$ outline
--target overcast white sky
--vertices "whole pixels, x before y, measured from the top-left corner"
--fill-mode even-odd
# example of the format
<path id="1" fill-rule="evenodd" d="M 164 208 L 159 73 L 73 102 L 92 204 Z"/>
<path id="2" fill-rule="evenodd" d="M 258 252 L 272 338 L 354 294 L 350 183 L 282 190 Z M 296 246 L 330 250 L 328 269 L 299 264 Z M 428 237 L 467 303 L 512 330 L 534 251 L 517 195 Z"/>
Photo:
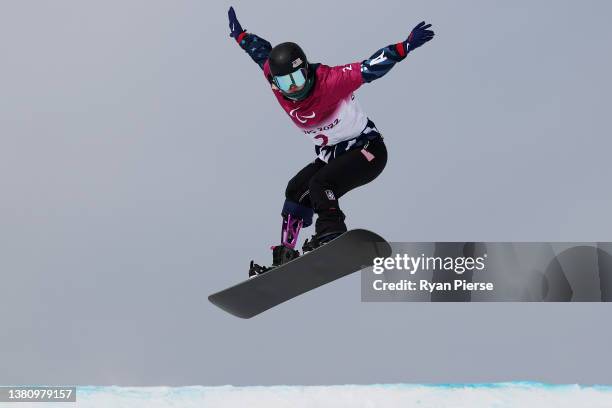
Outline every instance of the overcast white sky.
<path id="1" fill-rule="evenodd" d="M 268 261 L 270 245 L 278 241 L 285 183 L 314 156 L 312 146 L 277 105 L 259 69 L 227 35 L 227 2 L 187 1 L 4 1 L 0 9 L 0 274 L 0 383 L 115 384 L 127 385 L 310 384 L 532 380 L 555 382 L 612 383 L 610 307 L 600 304 L 361 304 L 358 275 L 350 276 L 246 322 L 227 315 L 208 303 L 205 296 L 246 277 L 249 259 Z M 384 77 L 358 91 L 358 98 L 385 137 L 390 154 L 386 170 L 373 184 L 351 193 L 342 201 L 349 227 L 367 227 L 394 241 L 612 241 L 612 220 L 610 96 L 612 92 L 611 3 L 600 1 L 385 1 L 367 2 L 314 0 L 307 2 L 233 2 L 243 27 L 273 42 L 298 41 L 312 60 L 334 65 L 365 59 L 382 46 L 402 40 L 419 20 L 431 21 L 437 36 Z"/>

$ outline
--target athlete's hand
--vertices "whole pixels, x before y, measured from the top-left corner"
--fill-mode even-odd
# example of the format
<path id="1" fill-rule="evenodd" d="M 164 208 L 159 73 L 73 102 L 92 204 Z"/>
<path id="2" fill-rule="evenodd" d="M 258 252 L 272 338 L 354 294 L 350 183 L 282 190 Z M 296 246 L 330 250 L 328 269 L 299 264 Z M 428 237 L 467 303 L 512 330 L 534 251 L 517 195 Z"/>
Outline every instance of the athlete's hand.
<path id="1" fill-rule="evenodd" d="M 234 10 L 231 6 L 228 11 L 229 24 L 230 32 L 231 30 L 230 36 L 236 39 L 237 39 L 240 34 L 244 31 L 241 26 L 237 18 Z"/>
<path id="2" fill-rule="evenodd" d="M 404 43 L 405 43 L 407 52 L 409 52 L 421 46 L 432 39 L 433 39 L 434 35 L 434 31 L 429 29 L 431 26 L 431 24 L 427 24 L 423 21 L 418 24 L 412 31 Z"/>

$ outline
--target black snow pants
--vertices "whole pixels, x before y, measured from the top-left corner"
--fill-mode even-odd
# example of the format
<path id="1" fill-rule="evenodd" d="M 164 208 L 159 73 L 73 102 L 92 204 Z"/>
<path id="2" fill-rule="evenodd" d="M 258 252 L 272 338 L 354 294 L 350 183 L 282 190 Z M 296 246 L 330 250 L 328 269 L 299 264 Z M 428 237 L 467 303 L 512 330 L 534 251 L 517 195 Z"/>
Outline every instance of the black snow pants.
<path id="1" fill-rule="evenodd" d="M 339 207 L 338 199 L 351 190 L 368 183 L 376 178 L 383 170 L 387 161 L 387 152 L 382 136 L 368 142 L 366 146 L 350 150 L 327 163 L 319 159 L 309 164 L 297 173 L 289 182 L 286 189 L 286 200 L 311 208 L 317 215 L 315 229 L 318 236 L 336 232 L 345 232 L 347 228 L 344 222 L 345 216 Z"/>

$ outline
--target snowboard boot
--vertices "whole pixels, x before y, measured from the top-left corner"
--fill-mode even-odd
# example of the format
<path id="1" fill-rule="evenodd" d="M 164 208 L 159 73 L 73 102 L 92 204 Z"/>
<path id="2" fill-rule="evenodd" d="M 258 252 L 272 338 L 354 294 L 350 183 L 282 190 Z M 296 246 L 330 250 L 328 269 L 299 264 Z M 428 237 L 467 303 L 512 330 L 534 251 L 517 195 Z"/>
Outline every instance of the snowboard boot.
<path id="1" fill-rule="evenodd" d="M 264 273 L 278 266 L 279 266 L 299 257 L 299 253 L 298 251 L 283 245 L 279 245 L 271 247 L 272 251 L 273 259 L 272 265 L 269 267 L 265 266 L 261 266 L 255 263 L 252 259 L 250 263 L 249 274 L 249 278 L 251 278 Z"/>
<path id="2" fill-rule="evenodd" d="M 318 212 L 318 217 L 316 223 L 316 229 L 317 233 L 305 241 L 302 248 L 304 253 L 311 251 L 327 243 L 347 231 L 347 228 L 344 222 L 345 216 L 343 212 L 336 208 L 329 208 Z"/>
<path id="3" fill-rule="evenodd" d="M 331 241 L 344 233 L 345 232 L 332 232 L 319 235 L 315 234 L 310 239 L 306 239 L 302 247 L 303 253 L 307 253 Z"/>

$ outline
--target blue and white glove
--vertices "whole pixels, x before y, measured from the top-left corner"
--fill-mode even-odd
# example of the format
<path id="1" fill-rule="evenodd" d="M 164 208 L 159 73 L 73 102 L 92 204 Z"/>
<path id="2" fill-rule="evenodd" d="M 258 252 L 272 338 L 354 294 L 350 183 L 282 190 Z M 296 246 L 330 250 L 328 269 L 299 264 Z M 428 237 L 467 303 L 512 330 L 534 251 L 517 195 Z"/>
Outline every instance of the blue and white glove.
<path id="1" fill-rule="evenodd" d="M 239 22 L 237 18 L 233 7 L 230 7 L 228 11 L 229 26 L 231 33 L 230 31 L 230 36 L 238 40 L 238 38 L 244 31 Z"/>
<path id="2" fill-rule="evenodd" d="M 407 53 L 421 46 L 427 42 L 433 39 L 434 35 L 434 31 L 429 29 L 431 26 L 431 24 L 426 24 L 423 20 L 413 29 L 407 39 L 403 42 L 406 48 Z"/>

